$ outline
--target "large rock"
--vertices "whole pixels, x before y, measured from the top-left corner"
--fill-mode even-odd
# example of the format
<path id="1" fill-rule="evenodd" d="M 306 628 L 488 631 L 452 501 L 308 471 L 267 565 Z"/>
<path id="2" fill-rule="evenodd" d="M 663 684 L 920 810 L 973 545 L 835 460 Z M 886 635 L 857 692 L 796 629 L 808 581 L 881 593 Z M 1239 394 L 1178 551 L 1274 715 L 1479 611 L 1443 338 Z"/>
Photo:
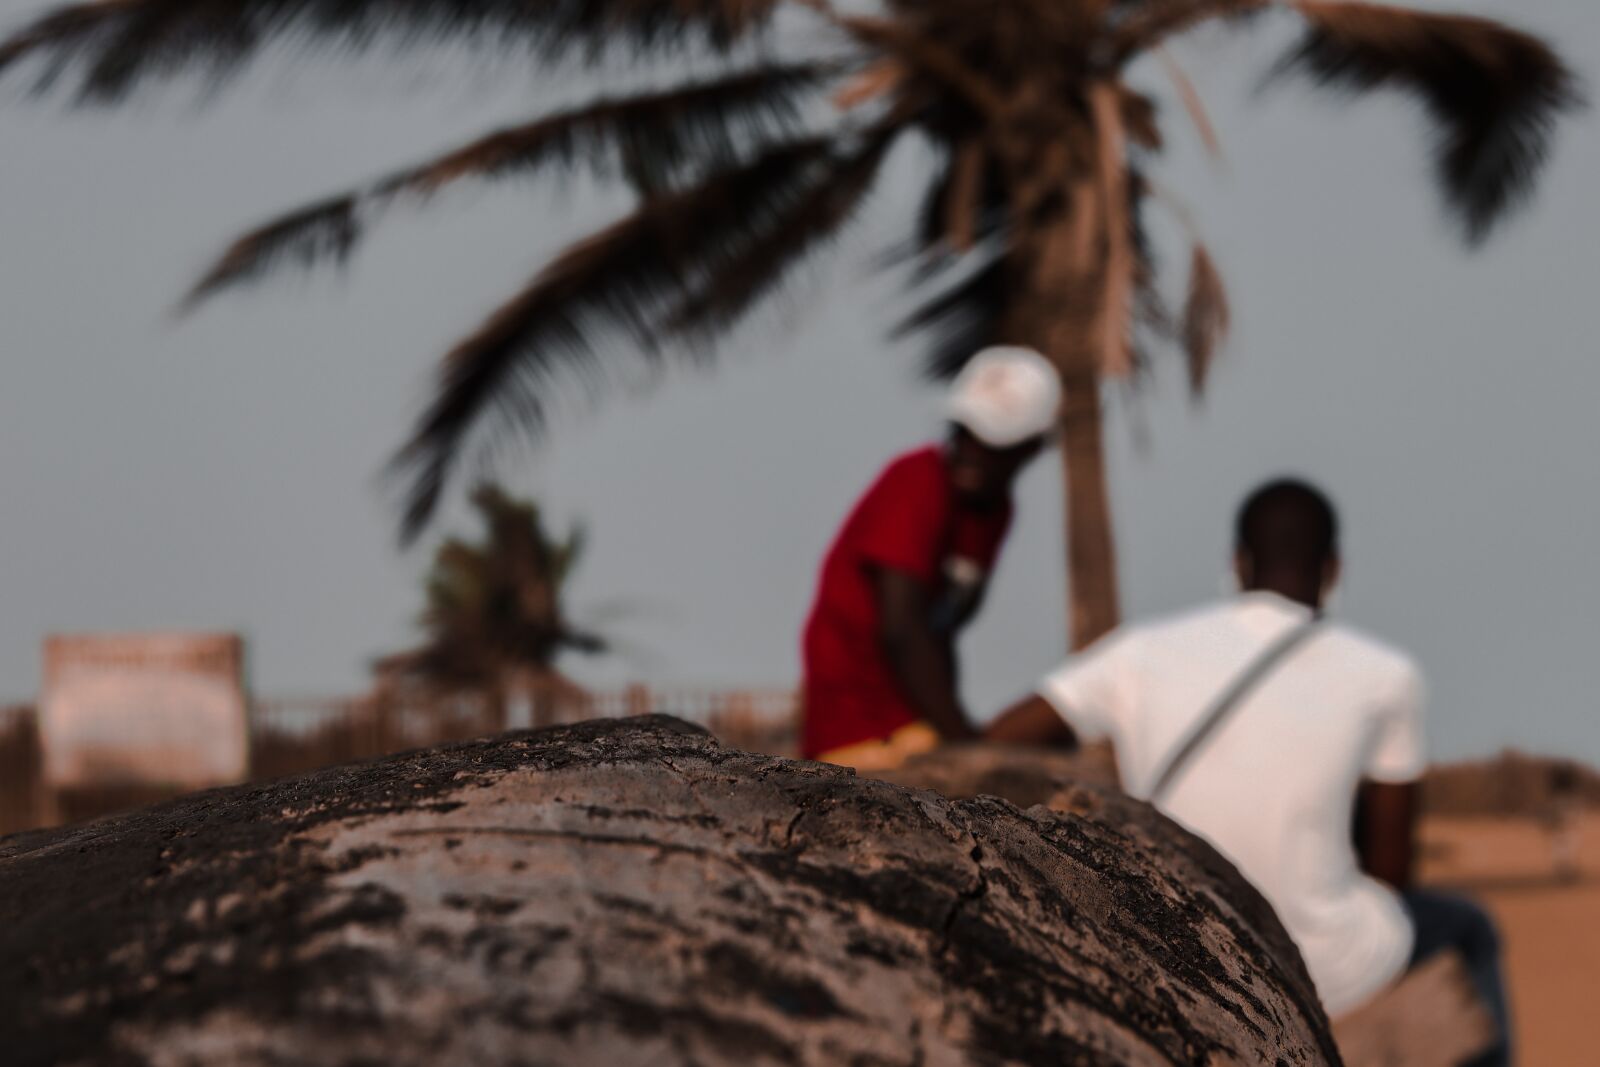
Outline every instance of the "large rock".
<path id="1" fill-rule="evenodd" d="M 1263 903 L 1216 854 L 1139 805 L 1085 793 L 1076 815 L 1022 809 L 995 799 L 955 801 L 826 767 L 723 750 L 705 733 L 671 719 L 601 721 L 403 755 L 258 786 L 210 792 L 100 823 L 0 840 L 0 1029 L 7 1063 L 286 1064 L 861 1064 L 1336 1064 L 1327 1028 L 1297 957 Z"/>
<path id="2" fill-rule="evenodd" d="M 872 772 L 870 776 L 918 789 L 930 789 L 952 798 L 969 798 L 985 795 L 996 796 L 1026 808 L 1037 804 L 1068 811 L 1078 804 L 1082 786 L 1092 787 L 1093 791 L 1119 792 L 1119 778 L 1113 750 L 1109 744 L 1097 743 L 1070 751 L 1045 748 L 978 743 L 947 743 L 912 758 L 898 768 Z M 1152 826 L 1165 827 L 1174 825 L 1161 819 Z"/>

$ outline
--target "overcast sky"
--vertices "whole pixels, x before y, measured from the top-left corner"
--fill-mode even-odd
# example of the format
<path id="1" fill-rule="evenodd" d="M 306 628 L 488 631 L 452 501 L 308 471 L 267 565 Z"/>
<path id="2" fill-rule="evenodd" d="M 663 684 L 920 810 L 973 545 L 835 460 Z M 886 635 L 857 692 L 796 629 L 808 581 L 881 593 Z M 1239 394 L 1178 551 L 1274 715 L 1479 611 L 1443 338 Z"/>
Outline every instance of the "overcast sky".
<path id="1" fill-rule="evenodd" d="M 192 85 L 113 112 L 74 112 L 0 86 L 0 699 L 32 697 L 43 635 L 60 629 L 235 628 L 247 634 L 255 689 L 274 696 L 354 692 L 371 657 L 409 641 L 427 551 L 397 552 L 394 511 L 375 477 L 426 395 L 433 359 L 554 251 L 626 204 L 580 182 L 509 187 L 445 198 L 423 216 L 398 216 L 359 252 L 347 274 L 321 273 L 225 298 L 180 324 L 167 313 L 198 270 L 240 226 L 573 95 L 518 70 L 439 55 L 399 64 L 272 64 L 204 110 Z M 1591 115 L 1566 124 L 1538 200 L 1479 255 L 1465 253 L 1430 187 L 1427 131 L 1414 106 L 1392 95 L 1345 103 L 1297 86 L 1258 96 L 1253 87 L 1293 29 L 1288 20 L 1245 34 L 1202 33 L 1178 50 L 1221 128 L 1227 160 L 1210 165 L 1176 105 L 1165 109 L 1172 148 L 1156 175 L 1190 202 L 1230 284 L 1237 327 L 1203 406 L 1189 404 L 1178 359 L 1165 357 L 1141 393 L 1112 397 L 1111 467 L 1125 606 L 1134 618 L 1181 608 L 1222 591 L 1231 513 L 1244 491 L 1271 474 L 1296 471 L 1327 485 L 1345 514 L 1347 577 L 1338 612 L 1417 654 L 1432 681 L 1434 754 L 1448 758 L 1512 745 L 1600 758 L 1599 544 L 1600 364 L 1593 336 L 1600 299 L 1600 137 Z M 902 232 L 925 161 L 913 150 L 896 155 L 864 224 L 780 303 L 728 341 L 720 369 L 635 388 L 561 421 L 553 446 L 502 466 L 506 483 L 591 528 L 591 550 L 571 591 L 575 613 L 614 634 L 619 655 L 568 665 L 581 680 L 784 686 L 797 680 L 798 636 L 819 558 L 848 505 L 890 455 L 937 434 L 938 392 L 917 380 L 915 343 L 886 343 L 885 329 L 906 304 L 896 279 L 872 274 L 872 255 Z M 1047 460 L 1020 485 L 1019 524 L 966 655 L 970 703 L 986 715 L 1052 666 L 1064 644 L 1058 469 Z M 1600 71 L 1600 14 L 1591 0 L 1463 0 L 1549 36 L 1582 72 Z M 44 9 L 36 0 L 0 0 L 0 29 Z M 1166 229 L 1166 263 L 1180 268 L 1185 254 Z M 467 529 L 458 506 L 445 525 Z"/>

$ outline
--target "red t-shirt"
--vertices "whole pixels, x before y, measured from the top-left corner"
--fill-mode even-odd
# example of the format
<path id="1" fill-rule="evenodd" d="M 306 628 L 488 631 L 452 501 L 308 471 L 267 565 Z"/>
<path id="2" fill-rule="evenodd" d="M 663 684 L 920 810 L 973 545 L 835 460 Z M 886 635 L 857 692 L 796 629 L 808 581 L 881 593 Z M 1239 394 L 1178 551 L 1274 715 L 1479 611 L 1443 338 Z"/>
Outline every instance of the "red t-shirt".
<path id="1" fill-rule="evenodd" d="M 919 718 L 903 695 L 881 645 L 877 602 L 869 573 L 871 567 L 886 567 L 907 573 L 928 586 L 931 600 L 937 600 L 952 582 L 975 584 L 993 566 L 1011 521 L 1010 505 L 986 514 L 955 508 L 943 448 L 929 445 L 893 460 L 854 508 L 823 563 L 817 594 L 804 636 L 805 710 L 801 750 L 807 757 L 861 741 L 883 738 Z"/>

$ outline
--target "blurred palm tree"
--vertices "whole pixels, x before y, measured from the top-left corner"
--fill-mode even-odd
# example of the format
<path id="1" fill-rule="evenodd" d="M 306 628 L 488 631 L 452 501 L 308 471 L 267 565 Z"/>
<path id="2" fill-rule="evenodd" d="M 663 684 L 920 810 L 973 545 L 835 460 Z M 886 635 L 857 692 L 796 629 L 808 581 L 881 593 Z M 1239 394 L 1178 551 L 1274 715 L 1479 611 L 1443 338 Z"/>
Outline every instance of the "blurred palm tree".
<path id="1" fill-rule="evenodd" d="M 582 529 L 573 529 L 562 541 L 549 537 L 536 504 L 512 499 L 496 486 L 482 485 L 470 497 L 484 523 L 484 538 L 476 544 L 451 537 L 437 549 L 425 585 L 426 605 L 418 621 L 426 636 L 420 647 L 381 659 L 375 666 L 380 679 L 390 683 L 413 682 L 435 691 L 485 693 L 502 718 L 507 698 L 522 697 L 537 705 L 544 698 L 572 695 L 577 689 L 556 670 L 556 660 L 566 652 L 596 653 L 605 650 L 604 640 L 570 625 L 563 608 L 563 590 L 584 548 Z"/>
<path id="2" fill-rule="evenodd" d="M 1156 188 L 1145 172 L 1163 142 L 1153 100 L 1124 79 L 1132 63 L 1201 23 L 1281 12 L 1303 24 L 1303 36 L 1277 68 L 1341 90 L 1403 89 L 1419 97 L 1439 129 L 1434 151 L 1444 197 L 1474 243 L 1528 190 L 1545 156 L 1554 115 L 1577 99 L 1572 76 L 1542 41 L 1490 21 L 1335 0 L 892 0 L 835 7 L 830 0 L 104 0 L 61 9 L 0 44 L 0 70 L 36 58 L 42 87 L 71 81 L 84 102 L 117 102 L 148 81 L 190 68 L 218 77 L 237 71 L 271 40 L 338 51 L 462 41 L 528 51 L 530 63 L 565 60 L 606 68 L 689 55 L 717 57 L 715 75 L 679 82 L 533 118 L 278 219 L 238 239 L 194 288 L 196 300 L 283 266 L 344 259 L 385 208 L 421 201 L 463 179 L 505 179 L 582 164 L 632 183 L 638 203 L 625 217 L 560 253 L 443 359 L 436 394 L 394 463 L 407 484 L 403 531 L 410 538 L 428 521 L 452 472 L 491 422 L 506 422 L 537 436 L 563 379 L 595 380 L 617 360 L 693 360 L 854 219 L 894 145 L 917 136 L 937 150 L 913 233 L 890 262 L 912 261 L 926 300 L 903 325 L 935 336 L 929 368 L 943 375 L 988 342 L 1032 344 L 1058 365 L 1067 391 L 1062 425 L 1072 635 L 1081 645 L 1116 623 L 1118 598 L 1102 445 L 1101 383 L 1139 372 L 1148 340 L 1173 341 L 1185 351 L 1192 388 L 1201 390 L 1229 318 L 1222 285 L 1210 258 L 1196 242 L 1185 308 L 1173 315 L 1161 303 L 1141 214 Z M 757 47 L 785 11 L 823 26 L 820 44 L 775 55 Z M 1213 140 L 1193 89 L 1166 57 L 1182 101 Z M 618 333 L 631 344 L 600 347 Z M 832 93 L 834 108 L 810 106 Z"/>

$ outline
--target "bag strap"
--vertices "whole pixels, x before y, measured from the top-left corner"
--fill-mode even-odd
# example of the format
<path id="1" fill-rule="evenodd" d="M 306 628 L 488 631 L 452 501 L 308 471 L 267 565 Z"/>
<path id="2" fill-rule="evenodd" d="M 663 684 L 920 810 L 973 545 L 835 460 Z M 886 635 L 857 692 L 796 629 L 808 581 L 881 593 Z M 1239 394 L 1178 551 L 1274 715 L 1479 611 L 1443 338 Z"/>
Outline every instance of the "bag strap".
<path id="1" fill-rule="evenodd" d="M 1162 798 L 1199 748 L 1262 681 L 1321 626 L 1322 616 L 1315 613 L 1311 618 L 1292 628 L 1269 646 L 1240 673 L 1214 702 L 1162 771 L 1148 797 L 1150 803 L 1156 803 Z"/>

